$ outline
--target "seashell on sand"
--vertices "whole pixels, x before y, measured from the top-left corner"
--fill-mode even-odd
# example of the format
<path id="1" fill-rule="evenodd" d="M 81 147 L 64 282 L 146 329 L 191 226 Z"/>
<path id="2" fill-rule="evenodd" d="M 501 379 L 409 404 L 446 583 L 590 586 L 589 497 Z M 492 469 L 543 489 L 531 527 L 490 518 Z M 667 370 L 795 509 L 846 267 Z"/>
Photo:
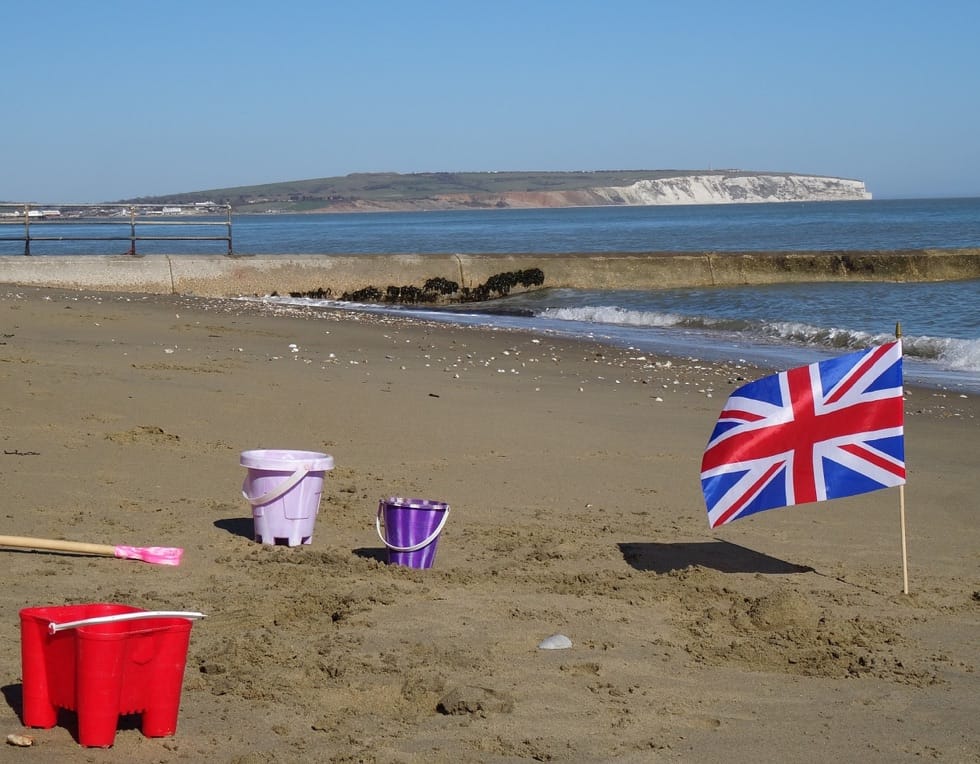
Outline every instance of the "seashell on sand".
<path id="1" fill-rule="evenodd" d="M 538 649 L 550 650 L 567 649 L 572 647 L 572 642 L 567 636 L 560 634 L 554 634 L 541 641 L 538 645 Z"/>

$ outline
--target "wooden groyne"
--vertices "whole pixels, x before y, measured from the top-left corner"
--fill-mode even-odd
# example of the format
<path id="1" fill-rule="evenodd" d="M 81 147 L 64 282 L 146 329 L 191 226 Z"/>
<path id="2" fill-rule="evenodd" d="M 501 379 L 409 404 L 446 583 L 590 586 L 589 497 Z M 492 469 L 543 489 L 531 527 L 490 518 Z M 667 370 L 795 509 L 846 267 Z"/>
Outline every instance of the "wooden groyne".
<path id="1" fill-rule="evenodd" d="M 644 289 L 838 281 L 942 281 L 980 278 L 980 249 L 928 250 L 889 251 L 517 254 L 260 255 L 252 256 L 193 255 L 105 256 L 0 256 L 0 283 L 87 290 L 222 297 L 316 292 L 335 298 L 371 287 L 384 294 L 389 287 L 422 286 L 429 280 L 443 280 L 471 290 L 499 275 L 538 269 L 543 274 L 542 287 L 608 289 Z"/>

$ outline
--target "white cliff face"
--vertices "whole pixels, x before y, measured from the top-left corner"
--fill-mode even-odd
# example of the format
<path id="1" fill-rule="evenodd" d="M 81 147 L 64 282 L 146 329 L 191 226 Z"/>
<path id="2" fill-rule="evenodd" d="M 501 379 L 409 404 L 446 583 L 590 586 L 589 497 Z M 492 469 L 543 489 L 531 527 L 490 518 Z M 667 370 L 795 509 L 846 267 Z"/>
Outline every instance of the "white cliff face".
<path id="1" fill-rule="evenodd" d="M 626 187 L 594 187 L 591 191 L 611 204 L 628 205 L 668 205 L 808 201 L 867 200 L 872 198 L 863 181 L 829 177 L 797 175 L 750 175 L 717 173 L 681 176 L 651 180 L 642 180 Z"/>

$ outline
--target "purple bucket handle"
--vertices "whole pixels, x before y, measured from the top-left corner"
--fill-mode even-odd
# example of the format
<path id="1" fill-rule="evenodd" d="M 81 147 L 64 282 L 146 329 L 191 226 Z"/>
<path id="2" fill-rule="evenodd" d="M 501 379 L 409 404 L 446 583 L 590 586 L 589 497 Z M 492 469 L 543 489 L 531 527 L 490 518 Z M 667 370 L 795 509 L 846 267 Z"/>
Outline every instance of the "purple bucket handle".
<path id="1" fill-rule="evenodd" d="M 270 491 L 258 497 L 249 497 L 245 491 L 245 486 L 248 481 L 248 476 L 243 483 L 242 490 L 242 494 L 246 501 L 254 507 L 266 504 L 280 497 L 304 479 L 309 472 L 306 468 L 300 467 L 289 477 Z"/>
<path id="2" fill-rule="evenodd" d="M 379 503 L 376 519 L 376 527 L 379 537 L 388 549 L 393 551 L 406 553 L 418 551 L 424 548 L 436 540 L 442 531 L 448 519 L 450 508 L 448 504 L 445 505 L 445 510 L 438 526 L 430 536 L 421 542 L 408 547 L 401 547 L 390 544 L 387 540 L 382 530 L 382 516 L 383 510 L 387 502 L 383 498 Z"/>

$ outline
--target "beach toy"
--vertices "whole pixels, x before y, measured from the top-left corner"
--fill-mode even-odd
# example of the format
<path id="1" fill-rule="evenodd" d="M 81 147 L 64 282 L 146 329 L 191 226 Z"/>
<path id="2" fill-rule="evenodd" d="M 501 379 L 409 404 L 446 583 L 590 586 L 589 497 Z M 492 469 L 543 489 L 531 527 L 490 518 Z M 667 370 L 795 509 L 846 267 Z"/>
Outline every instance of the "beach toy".
<path id="1" fill-rule="evenodd" d="M 283 450 L 250 450 L 241 453 L 240 464 L 248 469 L 242 488 L 242 494 L 252 507 L 255 540 L 265 544 L 274 544 L 279 540 L 285 540 L 289 546 L 311 543 L 314 525 L 321 497 L 325 471 L 333 469 L 334 464 L 332 456 L 318 452 Z"/>
<path id="2" fill-rule="evenodd" d="M 448 519 L 450 508 L 447 503 L 415 498 L 390 497 L 380 501 L 376 519 L 377 534 L 388 549 L 388 563 L 415 568 L 430 568 L 434 560 L 438 538 Z"/>
<path id="3" fill-rule="evenodd" d="M 10 536 L 2 535 L 0 539 L 0 547 L 12 547 L 51 551 L 104 556 L 126 559 L 139 560 L 153 564 L 176 566 L 180 563 L 184 549 L 168 547 L 137 547 L 121 545 L 112 545 L 18 536 Z"/>
<path id="4" fill-rule="evenodd" d="M 52 728 L 56 723 L 58 707 L 77 713 L 78 742 L 85 747 L 112 747 L 120 715 L 141 713 L 141 731 L 148 737 L 169 736 L 176 731 L 181 691 L 192 620 L 204 617 L 201 613 L 142 610 L 128 605 L 98 604 L 25 608 L 20 611 L 23 694 L 22 722 L 28 727 Z"/>

